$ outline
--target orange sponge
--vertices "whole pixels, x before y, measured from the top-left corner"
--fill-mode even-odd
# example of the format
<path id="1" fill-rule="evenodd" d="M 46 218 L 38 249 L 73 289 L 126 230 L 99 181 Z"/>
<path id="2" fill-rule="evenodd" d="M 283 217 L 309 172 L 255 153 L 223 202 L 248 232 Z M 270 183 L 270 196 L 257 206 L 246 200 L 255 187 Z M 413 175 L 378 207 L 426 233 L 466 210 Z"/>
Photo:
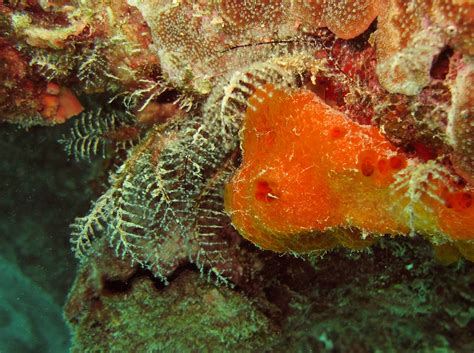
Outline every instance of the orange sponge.
<path id="1" fill-rule="evenodd" d="M 63 123 L 71 117 L 79 114 L 83 111 L 83 107 L 73 92 L 69 89 L 50 82 L 47 86 L 45 93 L 41 97 L 42 108 L 41 113 L 44 119 L 54 123 Z"/>
<path id="2" fill-rule="evenodd" d="M 441 179 L 442 173 L 421 173 L 415 160 L 409 159 L 386 139 L 376 127 L 358 125 L 327 105 L 311 92 L 303 90 L 292 92 L 276 90 L 268 86 L 251 96 L 242 134 L 243 163 L 241 167 L 226 188 L 225 196 L 226 210 L 231 216 L 234 225 L 242 235 L 261 247 L 281 252 L 290 251 L 302 253 L 342 245 L 353 249 L 369 245 L 376 236 L 387 234 L 407 234 L 414 231 L 421 232 L 440 242 L 454 238 L 458 240 L 474 239 L 474 208 L 470 205 L 471 190 L 457 188 L 453 183 Z M 431 178 L 437 187 L 423 187 Z M 472 228 L 464 228 L 463 224 L 470 224 Z"/>

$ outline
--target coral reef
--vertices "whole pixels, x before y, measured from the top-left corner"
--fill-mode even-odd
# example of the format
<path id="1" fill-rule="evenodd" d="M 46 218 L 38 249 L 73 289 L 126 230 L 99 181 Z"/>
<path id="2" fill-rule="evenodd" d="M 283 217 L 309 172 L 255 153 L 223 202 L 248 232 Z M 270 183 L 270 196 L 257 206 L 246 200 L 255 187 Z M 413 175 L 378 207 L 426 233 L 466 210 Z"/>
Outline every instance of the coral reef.
<path id="1" fill-rule="evenodd" d="M 124 94 L 130 90 L 137 91 L 144 82 L 150 82 L 156 78 L 157 57 L 147 50 L 150 40 L 150 34 L 143 25 L 139 13 L 122 2 L 101 2 L 94 10 L 92 2 L 68 1 L 64 4 L 54 4 L 32 1 L 34 2 L 15 2 L 0 5 L 0 28 L 2 52 L 1 61 L 3 67 L 2 72 L 1 90 L 3 99 L 1 107 L 1 119 L 27 126 L 42 124 L 50 125 L 60 123 L 81 112 L 81 105 L 77 99 L 77 95 L 84 93 L 92 94 L 107 91 L 111 94 Z"/>
<path id="2" fill-rule="evenodd" d="M 97 198 L 86 215 L 72 223 L 72 247 L 82 266 L 67 308 L 67 316 L 76 331 L 76 350 L 111 350 L 110 336 L 103 342 L 101 332 L 90 333 L 111 317 L 107 332 L 149 332 L 150 327 L 136 328 L 134 319 L 124 325 L 123 317 L 139 318 L 144 301 L 156 315 L 170 321 L 162 306 L 172 306 L 174 315 L 193 318 L 194 325 L 222 325 L 229 330 L 229 350 L 249 350 L 247 341 L 254 338 L 259 347 L 273 348 L 262 336 L 275 336 L 271 311 L 250 308 L 271 279 L 260 270 L 266 260 L 272 262 L 276 255 L 264 255 L 239 236 L 246 237 L 259 246 L 304 257 L 320 255 L 335 247 L 334 262 L 340 252 L 364 249 L 376 241 L 384 243 L 383 235 L 422 235 L 435 246 L 434 253 L 442 263 L 465 265 L 464 259 L 474 260 L 473 233 L 474 225 L 473 184 L 472 35 L 473 1 L 328 0 L 200 1 L 141 0 L 68 0 L 60 1 L 11 1 L 0 4 L 0 120 L 25 126 L 67 124 L 73 127 L 59 140 L 70 157 L 88 162 L 102 156 L 109 181 L 101 180 Z M 224 303 L 216 321 L 199 321 L 203 308 L 187 311 L 185 294 Z M 119 284 L 129 281 L 123 294 L 109 297 L 103 282 L 120 266 Z M 220 297 L 193 273 L 179 271 L 188 265 L 210 280 L 223 285 Z M 311 345 L 330 350 L 332 339 L 317 327 L 318 337 Z M 226 323 L 233 318 L 245 318 L 240 337 Z M 291 322 L 287 302 L 279 306 L 281 325 Z M 199 339 L 217 344 L 220 338 L 208 332 Z M 161 303 L 153 305 L 147 297 L 158 296 L 165 291 Z M 159 339 L 155 350 L 174 350 Z M 281 264 L 303 268 L 285 256 Z M 171 286 L 155 292 L 152 282 Z M 302 294 L 310 302 L 319 300 L 307 291 Z M 96 339 L 88 346 L 83 340 L 89 333 Z M 166 325 L 177 336 L 181 326 Z M 361 342 L 362 352 L 376 349 Z M 146 337 L 165 337 L 159 331 Z M 265 280 L 250 284 L 258 275 Z M 133 305 L 122 304 L 128 296 Z M 231 287 L 243 288 L 242 295 Z M 427 347 L 437 347 L 431 340 Z"/>

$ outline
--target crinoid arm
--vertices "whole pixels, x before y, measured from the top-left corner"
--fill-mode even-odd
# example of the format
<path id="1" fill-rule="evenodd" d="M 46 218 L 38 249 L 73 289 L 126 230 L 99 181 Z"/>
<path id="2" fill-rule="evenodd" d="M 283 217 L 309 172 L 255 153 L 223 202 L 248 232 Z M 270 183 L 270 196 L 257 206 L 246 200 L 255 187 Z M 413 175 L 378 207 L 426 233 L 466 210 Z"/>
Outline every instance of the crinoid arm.
<path id="1" fill-rule="evenodd" d="M 77 217 L 71 225 L 71 239 L 72 249 L 76 257 L 81 261 L 85 260 L 92 250 L 93 248 L 93 241 L 107 231 L 107 227 L 111 220 L 111 213 L 114 207 L 114 193 L 117 191 L 113 188 L 109 188 L 98 200 L 92 203 L 92 206 L 88 214 L 84 217 Z"/>
<path id="2" fill-rule="evenodd" d="M 119 133 L 129 129 L 133 129 L 135 117 L 129 113 L 113 110 L 108 111 L 100 107 L 89 111 L 82 114 L 76 119 L 73 127 L 68 135 L 64 135 L 59 141 L 64 147 L 67 154 L 77 160 L 84 160 L 90 162 L 93 157 L 97 155 L 103 158 L 106 156 L 108 147 L 115 141 L 114 150 L 129 148 L 133 146 L 140 135 L 132 133 L 128 136 Z"/>
<path id="3" fill-rule="evenodd" d="M 84 87 L 88 92 L 103 87 L 107 84 L 107 81 L 111 76 L 107 61 L 104 52 L 107 47 L 107 44 L 101 43 L 96 43 L 90 48 L 86 48 L 78 67 L 77 72 L 77 76 L 84 85 Z"/>
<path id="4" fill-rule="evenodd" d="M 90 247 L 96 230 L 103 232 L 117 256 L 130 259 L 151 271 L 165 282 L 170 273 L 186 258 L 195 263 L 201 271 L 219 283 L 231 285 L 235 265 L 226 234 L 231 232 L 230 219 L 224 211 L 223 189 L 234 170 L 235 151 L 239 145 L 239 133 L 245 111 L 253 108 L 247 100 L 257 89 L 262 95 L 268 85 L 285 88 L 297 87 L 302 74 L 307 70 L 308 58 L 302 53 L 297 53 L 253 64 L 232 75 L 228 80 L 223 80 L 203 108 L 203 114 L 195 116 L 176 116 L 163 125 L 155 127 L 131 152 L 129 157 L 114 178 L 109 190 L 97 201 L 88 217 L 77 219 L 74 229 L 86 228 L 76 236 L 74 244 L 79 248 Z M 76 127 L 74 136 L 77 141 L 69 144 L 69 149 L 79 156 L 88 158 L 104 146 L 100 137 L 113 128 L 113 124 L 101 124 L 91 117 L 88 121 L 83 117 L 83 127 Z M 107 225 L 101 228 L 102 223 L 94 220 L 97 213 L 104 213 Z M 97 207 L 106 202 L 106 212 Z"/>
<path id="5" fill-rule="evenodd" d="M 204 109 L 207 114 L 218 114 L 218 120 L 225 123 L 234 124 L 238 130 L 242 125 L 242 118 L 246 109 L 253 109 L 249 104 L 248 99 L 257 90 L 264 91 L 266 85 L 270 84 L 275 87 L 283 89 L 289 88 L 297 86 L 298 80 L 305 71 L 309 70 L 314 61 L 303 51 L 294 53 L 290 53 L 267 60 L 259 61 L 237 71 L 227 80 L 221 83 L 222 88 L 214 91 Z M 219 100 L 219 104 L 214 103 Z"/>
<path id="6" fill-rule="evenodd" d="M 431 160 L 425 163 L 412 164 L 408 166 L 395 175 L 395 180 L 391 187 L 391 193 L 397 196 L 398 203 L 393 207 L 403 207 L 402 212 L 405 216 L 412 236 L 417 230 L 429 227 L 429 224 L 423 224 L 427 214 L 434 214 L 435 210 L 433 204 L 444 205 L 445 201 L 440 195 L 444 186 L 450 193 L 454 190 L 453 185 L 459 178 L 450 172 L 448 168 L 436 160 Z"/>
<path id="7" fill-rule="evenodd" d="M 196 263 L 200 269 L 202 274 L 207 270 L 208 280 L 215 277 L 217 283 L 228 285 L 232 284 L 233 265 L 237 265 L 232 260 L 232 251 L 229 246 L 229 240 L 224 237 L 226 233 L 231 227 L 230 217 L 224 212 L 224 186 L 235 171 L 235 158 L 231 157 L 215 174 L 206 184 L 201 194 L 198 198 L 195 207 L 195 218 L 194 235 L 197 240 L 199 247 L 196 259 Z"/>
<path id="8" fill-rule="evenodd" d="M 165 280 L 182 258 L 194 259 L 200 245 L 196 240 L 194 232 L 197 200 L 204 190 L 208 190 L 207 180 L 219 167 L 229 153 L 218 148 L 221 137 L 208 130 L 211 126 L 200 117 L 183 119 L 178 117 L 167 124 L 151 131 L 138 146 L 133 149 L 129 158 L 120 168 L 112 180 L 110 188 L 93 206 L 88 216 L 77 219 L 73 227 L 75 231 L 74 244 L 77 249 L 76 253 L 82 253 L 82 248 L 89 248 L 97 231 L 107 236 L 110 245 L 119 257 L 129 257 L 133 262 L 150 269 L 156 276 Z"/>
<path id="9" fill-rule="evenodd" d="M 48 81 L 58 80 L 62 79 L 70 74 L 73 69 L 75 65 L 75 58 L 65 55 L 60 52 L 48 52 L 50 51 L 36 49 L 31 56 L 30 64 L 36 69 L 38 73 L 42 76 Z"/>

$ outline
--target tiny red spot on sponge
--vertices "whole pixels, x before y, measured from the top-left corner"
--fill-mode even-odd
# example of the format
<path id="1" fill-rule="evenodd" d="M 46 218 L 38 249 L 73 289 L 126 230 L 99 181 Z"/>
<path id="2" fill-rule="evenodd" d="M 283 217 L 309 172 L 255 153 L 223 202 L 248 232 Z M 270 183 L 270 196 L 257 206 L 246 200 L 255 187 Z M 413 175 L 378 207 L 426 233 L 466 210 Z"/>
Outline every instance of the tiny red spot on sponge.
<path id="1" fill-rule="evenodd" d="M 403 157 L 399 156 L 392 156 L 389 160 L 390 167 L 395 170 L 399 170 L 405 168 L 406 166 L 406 161 Z"/>
<path id="2" fill-rule="evenodd" d="M 367 177 L 371 176 L 374 173 L 375 169 L 375 168 L 371 160 L 367 159 L 363 160 L 360 167 L 361 169 L 362 174 Z"/>
<path id="3" fill-rule="evenodd" d="M 473 197 L 471 193 L 459 191 L 460 192 L 456 192 L 448 194 L 445 198 L 445 205 L 447 208 L 451 208 L 454 210 L 460 211 L 471 207 L 473 203 Z"/>
<path id="4" fill-rule="evenodd" d="M 274 193 L 268 182 L 263 180 L 260 180 L 256 182 L 255 191 L 255 198 L 260 201 L 265 202 L 271 202 L 277 199 L 278 198 Z"/>
<path id="5" fill-rule="evenodd" d="M 344 137 L 347 132 L 343 127 L 336 126 L 330 130 L 330 136 L 334 139 L 338 139 Z"/>

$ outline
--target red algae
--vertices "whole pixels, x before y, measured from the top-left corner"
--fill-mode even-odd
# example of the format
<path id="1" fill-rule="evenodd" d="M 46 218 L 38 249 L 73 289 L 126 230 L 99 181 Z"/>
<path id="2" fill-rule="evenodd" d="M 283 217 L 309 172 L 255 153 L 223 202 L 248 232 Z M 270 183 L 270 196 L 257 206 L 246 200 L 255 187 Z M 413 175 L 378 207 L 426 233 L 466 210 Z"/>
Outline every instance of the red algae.
<path id="1" fill-rule="evenodd" d="M 371 243 L 370 238 L 386 234 L 399 235 L 419 232 L 436 242 L 474 239 L 474 208 L 472 204 L 472 190 L 454 186 L 449 180 L 449 174 L 433 163 L 424 164 L 409 158 L 386 139 L 376 127 L 360 125 L 328 106 L 310 91 L 300 90 L 291 93 L 272 89 L 269 85 L 264 91 L 257 91 L 250 101 L 251 109 L 247 109 L 242 137 L 243 164 L 226 188 L 226 209 L 231 216 L 233 223 L 242 235 L 263 248 L 284 252 L 288 251 L 303 252 L 330 248 L 338 244 L 357 249 Z M 433 187 L 425 185 L 425 180 L 433 183 Z"/>

